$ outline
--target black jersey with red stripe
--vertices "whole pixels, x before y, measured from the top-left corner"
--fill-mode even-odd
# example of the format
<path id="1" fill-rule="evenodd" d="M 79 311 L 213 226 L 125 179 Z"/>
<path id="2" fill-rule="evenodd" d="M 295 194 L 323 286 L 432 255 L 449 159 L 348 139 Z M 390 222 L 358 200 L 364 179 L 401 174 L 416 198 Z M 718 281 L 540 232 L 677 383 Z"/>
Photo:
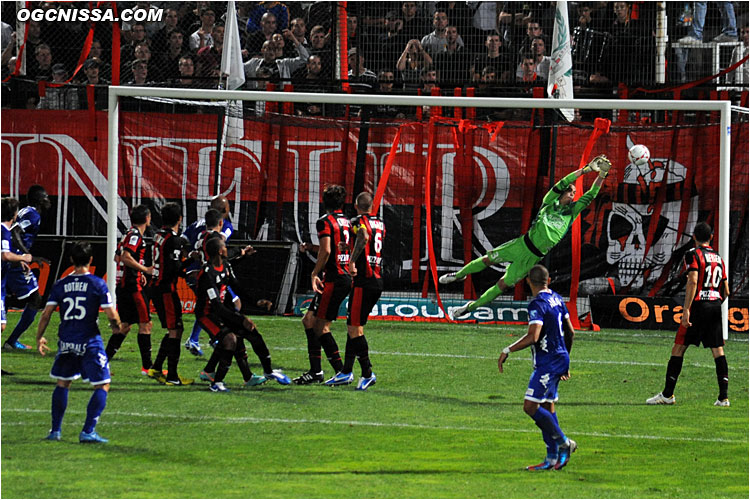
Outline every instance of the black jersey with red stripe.
<path id="1" fill-rule="evenodd" d="M 142 235 L 136 227 L 131 227 L 119 243 L 116 251 L 117 259 L 116 286 L 124 290 L 133 291 L 137 291 L 142 290 L 145 279 L 142 272 L 126 266 L 120 257 L 125 252 L 129 252 L 137 263 L 144 265 L 147 247 Z"/>
<path id="2" fill-rule="evenodd" d="M 380 279 L 382 276 L 382 249 L 384 244 L 386 231 L 384 223 L 378 216 L 366 214 L 362 214 L 351 220 L 352 230 L 355 236 L 361 231 L 365 231 L 369 238 L 367 244 L 355 263 L 357 270 L 357 274 L 354 278 L 354 285 L 356 286 L 364 283 L 369 279 Z"/>
<path id="3" fill-rule="evenodd" d="M 176 291 L 176 284 L 179 277 L 184 275 L 184 261 L 182 255 L 182 241 L 178 233 L 169 228 L 163 228 L 155 235 L 152 247 L 152 260 L 154 267 L 152 278 L 151 286 L 155 289 L 161 292 L 167 292 Z"/>
<path id="4" fill-rule="evenodd" d="M 227 294 L 227 289 L 230 285 L 234 291 L 238 291 L 240 288 L 230 264 L 225 261 L 220 266 L 216 267 L 209 263 L 202 266 L 197 277 L 196 304 L 195 311 L 196 317 L 210 316 L 217 319 L 226 319 L 229 315 L 234 316 L 239 313 L 224 306 L 224 301 Z"/>
<path id="5" fill-rule="evenodd" d="M 324 281 L 334 281 L 338 275 L 348 275 L 348 267 L 351 241 L 352 239 L 352 229 L 350 220 L 344 216 L 343 212 L 339 211 L 335 211 L 320 218 L 316 223 L 316 228 L 319 240 L 325 237 L 330 238 L 330 255 L 324 269 Z M 342 251 L 342 246 L 346 246 L 346 250 Z M 339 245 L 342 243 L 346 245 Z"/>
<path id="6" fill-rule="evenodd" d="M 224 237 L 222 233 L 218 231 L 210 230 L 202 230 L 198 236 L 194 249 L 200 252 L 203 265 L 207 263 L 209 259 L 206 248 L 209 240 L 216 238 L 222 238 Z"/>
<path id="7" fill-rule="evenodd" d="M 721 291 L 723 287 L 723 283 L 727 278 L 724 262 L 718 253 L 709 246 L 701 246 L 693 249 L 687 252 L 684 259 L 684 272 L 697 271 L 698 275 L 697 287 L 694 302 L 701 301 L 722 301 Z"/>

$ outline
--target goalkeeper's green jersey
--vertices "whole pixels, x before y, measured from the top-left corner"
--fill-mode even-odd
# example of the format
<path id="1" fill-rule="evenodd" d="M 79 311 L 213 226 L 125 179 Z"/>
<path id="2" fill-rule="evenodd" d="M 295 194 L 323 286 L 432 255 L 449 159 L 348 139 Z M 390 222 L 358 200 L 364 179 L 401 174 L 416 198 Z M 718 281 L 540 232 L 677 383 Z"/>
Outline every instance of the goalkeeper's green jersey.
<path id="1" fill-rule="evenodd" d="M 576 173 L 572 172 L 555 184 L 545 196 L 541 207 L 527 234 L 536 248 L 544 255 L 563 238 L 578 215 L 590 204 L 600 191 L 600 186 L 595 184 L 575 202 L 564 206 L 560 205 L 559 197 L 576 179 Z"/>

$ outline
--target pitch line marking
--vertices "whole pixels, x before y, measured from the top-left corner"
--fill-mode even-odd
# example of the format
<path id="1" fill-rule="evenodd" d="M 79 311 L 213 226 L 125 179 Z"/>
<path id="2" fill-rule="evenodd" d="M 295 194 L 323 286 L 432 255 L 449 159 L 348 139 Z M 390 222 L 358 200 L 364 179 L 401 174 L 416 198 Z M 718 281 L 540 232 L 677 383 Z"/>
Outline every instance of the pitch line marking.
<path id="1" fill-rule="evenodd" d="M 167 414 L 113 411 L 107 411 L 106 415 L 111 415 L 155 419 L 175 419 L 185 424 L 193 424 L 197 420 L 224 421 L 230 423 L 249 423 L 258 424 L 267 423 L 331 425 L 414 429 L 446 431 L 489 432 L 538 434 L 538 429 L 483 428 L 460 426 L 437 426 L 396 422 L 376 422 L 345 420 L 315 419 L 296 419 L 245 417 L 223 417 Z M 601 438 L 608 438 L 694 442 L 705 442 L 747 444 L 747 441 L 721 438 L 705 438 L 681 436 L 676 437 L 627 434 L 615 434 L 595 432 L 573 432 L 568 433 L 573 436 L 585 436 Z M 25 408 L 3 408 L 2 411 L 21 413 L 50 413 L 46 410 Z M 80 410 L 72 410 L 65 413 L 83 415 L 87 412 Z M 140 425 L 136 422 L 128 422 L 134 425 Z"/>
<path id="2" fill-rule="evenodd" d="M 467 359 L 492 360 L 498 359 L 493 356 L 465 355 L 457 354 L 431 353 L 391 352 L 370 350 L 370 354 L 390 356 L 429 357 L 444 358 Z M 626 361 L 590 360 L 574 358 L 571 362 L 572 365 L 579 364 L 627 365 L 630 366 L 644 366 L 665 367 L 667 363 L 654 363 L 648 362 Z M 301 347 L 274 347 L 273 350 L 286 351 L 305 351 L 308 349 Z M 710 365 L 695 363 L 685 363 L 685 366 L 714 369 L 716 365 Z M 748 367 L 732 365 L 729 369 L 746 370 Z M 523 361 L 528 362 L 527 359 L 514 358 L 508 361 Z"/>

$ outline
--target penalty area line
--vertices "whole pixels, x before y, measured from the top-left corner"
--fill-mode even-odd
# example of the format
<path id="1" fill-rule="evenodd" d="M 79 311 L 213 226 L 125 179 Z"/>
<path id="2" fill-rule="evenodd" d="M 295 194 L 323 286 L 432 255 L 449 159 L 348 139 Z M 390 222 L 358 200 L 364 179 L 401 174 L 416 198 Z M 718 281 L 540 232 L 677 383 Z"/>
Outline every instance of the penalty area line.
<path id="1" fill-rule="evenodd" d="M 400 422 L 384 422 L 345 420 L 317 419 L 294 419 L 280 418 L 203 416 L 115 411 L 106 411 L 107 415 L 154 419 L 176 419 L 180 424 L 192 425 L 201 420 L 214 422 L 221 421 L 228 423 L 247 423 L 256 424 L 273 423 L 307 425 L 327 425 L 409 429 L 460 432 L 488 432 L 511 433 L 538 434 L 538 429 L 489 428 L 461 426 L 441 426 Z M 571 436 L 585 436 L 599 438 L 650 440 L 653 441 L 700 442 L 746 444 L 747 440 L 740 440 L 721 438 L 707 438 L 683 436 L 664 436 L 568 431 Z M 23 408 L 3 408 L 2 412 L 24 413 L 28 414 L 43 413 L 50 413 L 46 410 Z M 77 410 L 65 412 L 71 414 L 84 415 L 86 411 Z M 141 425 L 141 422 L 129 422 L 133 425 Z M 6 421 L 2 425 L 9 425 Z M 28 421 L 23 423 L 28 426 Z M 122 421 L 117 424 L 122 425 Z"/>

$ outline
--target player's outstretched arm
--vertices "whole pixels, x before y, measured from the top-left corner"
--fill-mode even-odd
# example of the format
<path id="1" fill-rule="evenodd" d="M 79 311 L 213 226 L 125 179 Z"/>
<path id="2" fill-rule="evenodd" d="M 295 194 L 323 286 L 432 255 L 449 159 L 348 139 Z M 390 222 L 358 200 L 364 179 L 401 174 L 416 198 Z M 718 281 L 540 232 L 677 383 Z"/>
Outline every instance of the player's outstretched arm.
<path id="1" fill-rule="evenodd" d="M 522 350 L 537 342 L 541 333 L 542 327 L 542 323 L 535 323 L 530 324 L 526 335 L 504 349 L 498 359 L 498 368 L 500 373 L 503 373 L 503 365 L 510 353 Z"/>
<path id="2" fill-rule="evenodd" d="M 43 356 L 50 350 L 47 344 L 47 339 L 43 336 L 49 324 L 52 315 L 57 305 L 58 304 L 48 304 L 43 311 L 38 324 L 36 339 L 37 349 L 42 356 Z"/>

